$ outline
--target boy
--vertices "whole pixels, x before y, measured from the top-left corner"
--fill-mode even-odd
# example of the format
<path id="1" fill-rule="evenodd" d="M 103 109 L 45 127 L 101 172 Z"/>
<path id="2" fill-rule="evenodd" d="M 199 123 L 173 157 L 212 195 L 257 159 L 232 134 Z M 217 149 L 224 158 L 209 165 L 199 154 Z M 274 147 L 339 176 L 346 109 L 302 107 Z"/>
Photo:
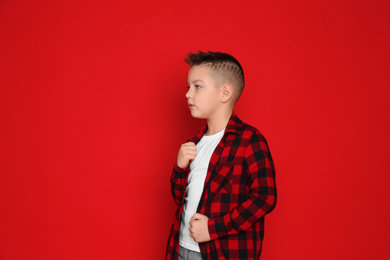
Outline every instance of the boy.
<path id="1" fill-rule="evenodd" d="M 242 122 L 232 110 L 244 87 L 244 74 L 241 66 L 235 58 L 228 54 L 216 52 L 204 53 L 200 51 L 196 54 L 189 53 L 186 61 L 191 67 L 188 74 L 188 90 L 186 96 L 191 114 L 195 118 L 206 119 L 207 123 L 192 139 L 181 145 L 170 181 L 174 200 L 178 207 L 168 241 L 166 259 L 260 259 L 264 229 L 264 216 L 274 209 L 276 202 L 276 193 L 274 165 L 267 143 L 262 134 L 255 128 Z"/>

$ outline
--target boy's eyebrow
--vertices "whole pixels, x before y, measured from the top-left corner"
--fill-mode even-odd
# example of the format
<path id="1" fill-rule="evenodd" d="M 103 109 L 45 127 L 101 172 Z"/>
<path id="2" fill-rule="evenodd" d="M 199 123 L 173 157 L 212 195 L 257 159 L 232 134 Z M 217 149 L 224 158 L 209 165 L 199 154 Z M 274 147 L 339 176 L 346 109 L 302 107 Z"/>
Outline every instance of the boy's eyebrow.
<path id="1" fill-rule="evenodd" d="M 199 81 L 200 82 L 205 82 L 202 80 L 198 79 L 191 82 L 194 83 L 195 83 Z M 188 82 L 187 83 L 188 85 Z"/>

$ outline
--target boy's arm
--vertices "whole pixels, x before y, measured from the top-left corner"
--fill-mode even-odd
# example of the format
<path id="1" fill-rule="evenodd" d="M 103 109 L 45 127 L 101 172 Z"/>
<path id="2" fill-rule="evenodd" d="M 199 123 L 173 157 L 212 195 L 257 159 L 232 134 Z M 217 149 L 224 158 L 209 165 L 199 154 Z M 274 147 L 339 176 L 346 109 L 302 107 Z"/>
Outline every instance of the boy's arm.
<path id="1" fill-rule="evenodd" d="M 273 162 L 267 143 L 263 136 L 259 133 L 257 133 L 252 135 L 249 146 L 247 147 L 245 155 L 245 160 L 247 168 L 245 174 L 247 184 L 250 190 L 248 199 L 228 213 L 222 216 L 208 220 L 208 228 L 211 240 L 223 237 L 227 235 L 236 234 L 240 231 L 249 230 L 253 224 L 266 214 L 272 211 L 276 204 L 276 197 L 275 174 Z"/>
<path id="2" fill-rule="evenodd" d="M 172 174 L 170 178 L 171 186 L 171 191 L 175 204 L 179 206 L 180 203 L 184 192 L 184 183 L 186 179 L 188 173 L 187 169 L 180 168 L 176 163 L 173 169 Z"/>
<path id="3" fill-rule="evenodd" d="M 196 150 L 196 146 L 194 142 L 189 142 L 182 144 L 179 150 L 176 163 L 173 170 L 170 180 L 171 184 L 171 192 L 173 197 L 176 204 L 179 205 L 184 194 L 185 190 L 185 183 L 188 173 L 188 166 L 191 160 L 195 159 L 197 151 Z"/>

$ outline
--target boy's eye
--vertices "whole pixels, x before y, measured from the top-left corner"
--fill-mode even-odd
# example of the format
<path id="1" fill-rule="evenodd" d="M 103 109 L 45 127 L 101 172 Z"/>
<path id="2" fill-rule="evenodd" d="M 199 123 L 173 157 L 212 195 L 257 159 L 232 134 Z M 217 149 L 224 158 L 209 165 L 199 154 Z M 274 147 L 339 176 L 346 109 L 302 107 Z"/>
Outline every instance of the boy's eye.
<path id="1" fill-rule="evenodd" d="M 198 85 L 193 86 L 197 89 L 202 88 L 200 87 L 202 86 Z M 187 89 L 190 89 L 190 86 L 188 84 Z"/>

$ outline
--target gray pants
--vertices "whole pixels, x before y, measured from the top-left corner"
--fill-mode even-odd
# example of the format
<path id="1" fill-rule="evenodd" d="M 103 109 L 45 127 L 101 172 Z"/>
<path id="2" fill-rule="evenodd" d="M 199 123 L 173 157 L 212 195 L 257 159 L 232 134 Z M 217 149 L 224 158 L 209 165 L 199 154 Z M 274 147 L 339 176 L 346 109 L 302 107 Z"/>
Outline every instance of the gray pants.
<path id="1" fill-rule="evenodd" d="M 187 249 L 181 246 L 179 248 L 179 260 L 202 260 L 202 257 L 200 253 L 198 252 Z"/>

